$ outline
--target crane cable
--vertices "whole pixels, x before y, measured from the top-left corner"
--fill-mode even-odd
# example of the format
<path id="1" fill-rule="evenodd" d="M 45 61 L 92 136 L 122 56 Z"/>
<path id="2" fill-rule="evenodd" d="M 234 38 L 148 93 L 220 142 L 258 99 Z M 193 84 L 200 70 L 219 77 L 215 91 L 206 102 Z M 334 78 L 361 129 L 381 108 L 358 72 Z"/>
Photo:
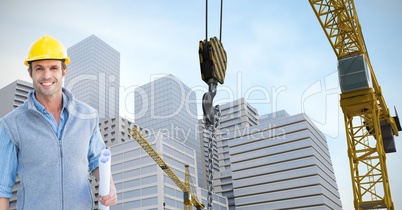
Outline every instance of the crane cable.
<path id="1" fill-rule="evenodd" d="M 213 197 L 212 192 L 213 194 L 213 160 L 214 154 L 213 156 L 214 151 L 213 146 L 216 141 L 216 137 L 215 132 L 216 128 L 219 123 L 220 119 L 220 110 L 218 105 L 215 109 L 209 111 L 213 111 L 212 123 L 206 119 L 205 122 L 205 126 L 209 133 L 208 142 L 208 159 L 207 180 L 208 184 L 207 205 L 207 209 L 212 210 Z M 206 81 L 209 87 L 209 92 L 204 95 L 203 102 L 206 94 L 210 100 L 210 108 L 212 108 L 212 103 L 213 97 L 216 93 L 216 89 L 217 83 L 216 78 L 211 79 L 216 82 Z M 207 47 L 208 45 L 208 0 L 206 0 L 206 5 L 205 34 L 206 36 L 205 41 Z M 223 0 L 221 0 L 220 11 L 220 30 L 219 43 L 221 43 L 222 37 L 222 24 L 223 4 Z M 223 83 L 224 75 L 223 73 L 223 79 L 221 76 L 221 83 Z M 205 113 L 204 106 L 205 104 L 203 103 L 204 116 L 205 118 Z M 226 58 L 226 52 L 225 55 Z M 226 71 L 226 66 L 225 69 Z"/>
<path id="2" fill-rule="evenodd" d="M 206 12 L 205 19 L 206 17 L 205 22 L 205 36 L 206 34 L 205 40 L 208 40 L 208 0 L 206 0 Z M 219 39 L 221 42 L 222 38 L 222 27 L 223 11 L 223 0 L 221 0 L 220 11 L 220 34 Z"/>

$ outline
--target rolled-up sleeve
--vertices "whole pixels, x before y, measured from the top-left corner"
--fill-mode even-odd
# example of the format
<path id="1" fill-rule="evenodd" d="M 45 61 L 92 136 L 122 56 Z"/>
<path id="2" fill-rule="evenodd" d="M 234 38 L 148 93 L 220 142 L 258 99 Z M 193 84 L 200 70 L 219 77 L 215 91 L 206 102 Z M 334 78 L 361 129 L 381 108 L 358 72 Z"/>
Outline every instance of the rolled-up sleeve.
<path id="1" fill-rule="evenodd" d="M 89 167 L 88 165 L 90 172 L 91 172 L 98 167 L 99 167 L 99 161 L 98 161 L 101 154 L 101 150 L 106 148 L 105 144 L 102 137 L 98 126 L 97 126 L 90 140 L 90 142 L 88 154 L 88 159 Z"/>
<path id="2" fill-rule="evenodd" d="M 0 197 L 7 198 L 12 198 L 12 189 L 15 183 L 16 179 L 16 174 L 18 166 L 17 153 L 18 153 L 16 145 L 12 142 L 7 133 L 5 129 L 0 125 Z"/>

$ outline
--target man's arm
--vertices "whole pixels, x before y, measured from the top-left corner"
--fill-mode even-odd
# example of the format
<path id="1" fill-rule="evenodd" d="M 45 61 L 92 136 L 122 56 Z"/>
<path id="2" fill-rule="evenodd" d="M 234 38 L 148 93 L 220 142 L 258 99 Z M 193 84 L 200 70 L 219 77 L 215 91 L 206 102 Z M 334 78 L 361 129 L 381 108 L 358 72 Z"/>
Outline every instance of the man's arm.
<path id="1" fill-rule="evenodd" d="M 11 140 L 7 132 L 0 122 L 0 210 L 8 210 L 9 206 L 9 200 L 12 196 L 12 188 L 16 180 L 16 173 L 18 165 L 17 156 L 18 150 L 14 143 Z"/>
<path id="2" fill-rule="evenodd" d="M 110 178 L 110 187 L 109 194 L 105 196 L 102 196 L 98 195 L 98 200 L 105 206 L 109 206 L 116 205 L 117 203 L 117 195 L 115 186 L 113 180 L 112 175 Z M 99 174 L 99 167 L 98 167 L 92 171 L 93 174 L 99 182 L 100 179 Z M 2 210 L 1 208 L 0 210 Z"/>
<path id="3" fill-rule="evenodd" d="M 96 123 L 96 128 L 95 128 L 90 140 L 90 148 L 88 154 L 89 169 L 90 169 L 92 174 L 95 176 L 98 181 L 100 180 L 99 171 L 99 161 L 98 161 L 100 156 L 101 150 L 106 148 L 106 145 L 105 145 L 98 126 L 98 123 Z M 109 206 L 117 204 L 117 195 L 115 187 L 113 180 L 112 175 L 110 175 L 110 187 L 109 194 L 105 196 L 98 196 L 98 200 L 105 206 Z"/>
<path id="4" fill-rule="evenodd" d="M 9 199 L 7 198 L 0 198 L 0 210 L 8 210 L 9 208 Z"/>

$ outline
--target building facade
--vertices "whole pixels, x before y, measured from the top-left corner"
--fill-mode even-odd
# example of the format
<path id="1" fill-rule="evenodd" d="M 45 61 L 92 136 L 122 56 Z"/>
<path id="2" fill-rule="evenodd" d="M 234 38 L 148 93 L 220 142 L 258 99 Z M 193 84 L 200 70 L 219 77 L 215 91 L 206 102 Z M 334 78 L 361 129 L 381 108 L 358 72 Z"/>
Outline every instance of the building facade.
<path id="1" fill-rule="evenodd" d="M 197 182 L 199 186 L 205 188 L 203 177 L 206 175 L 202 169 L 201 152 L 199 135 L 197 134 L 198 130 L 196 95 L 194 91 L 193 91 L 176 77 L 172 75 L 164 75 L 163 77 L 159 77 L 152 81 L 135 89 L 134 98 L 135 102 L 134 115 L 135 123 L 154 132 L 159 131 L 172 138 L 195 150 L 196 154 L 197 168 Z"/>
<path id="2" fill-rule="evenodd" d="M 21 80 L 17 80 L 0 89 L 0 97 L 2 101 L 1 103 L 2 105 L 0 109 L 0 117 L 4 117 L 5 115 L 13 110 L 23 103 L 27 98 L 28 93 L 32 90 L 33 90 L 33 86 L 32 83 Z"/>
<path id="3" fill-rule="evenodd" d="M 67 49 L 68 54 L 71 58 L 71 62 L 68 66 L 69 71 L 65 78 L 64 86 L 73 92 L 76 98 L 88 104 L 98 110 L 100 119 L 105 119 L 119 116 L 119 99 L 120 77 L 120 53 L 95 35 L 92 35 L 72 46 Z"/>
<path id="4" fill-rule="evenodd" d="M 215 193 L 221 194 L 227 197 L 229 202 L 229 209 L 314 209 L 342 209 L 341 203 L 327 143 L 325 137 L 304 114 L 291 116 L 283 110 L 269 114 L 259 116 L 257 110 L 252 107 L 242 98 L 233 102 L 221 105 L 222 112 L 220 130 L 217 140 L 219 165 L 219 172 L 214 174 L 214 183 Z"/>
<path id="5" fill-rule="evenodd" d="M 185 178 L 185 164 L 188 164 L 191 177 L 192 185 L 191 191 L 196 194 L 199 200 L 206 206 L 207 191 L 197 186 L 197 172 L 195 150 L 159 131 L 153 132 L 149 129 L 144 129 L 133 123 L 121 117 L 104 120 L 100 123 L 100 129 L 106 144 L 112 153 L 112 174 L 116 186 L 119 202 L 116 206 L 109 207 L 113 210 L 144 209 L 166 210 L 164 209 L 181 210 L 184 208 L 183 199 L 183 193 L 176 185 L 160 168 L 154 161 L 134 139 L 129 135 L 129 131 L 134 127 L 138 129 L 180 179 L 184 182 Z M 228 205 L 227 200 L 224 196 L 214 195 L 213 209 L 220 210 L 228 210 Z M 98 202 L 95 202 L 95 209 L 98 209 Z M 92 184 L 96 192 L 96 185 Z"/>
<path id="6" fill-rule="evenodd" d="M 243 98 L 222 105 L 220 105 L 221 113 L 220 125 L 217 130 L 217 145 L 218 153 L 219 169 L 214 174 L 214 192 L 222 195 L 228 198 L 229 205 L 233 210 L 235 206 L 231 165 L 229 146 L 228 142 L 225 138 L 229 133 L 233 133 L 235 132 L 240 134 L 246 132 L 249 128 L 258 124 L 259 123 L 258 114 L 257 110 L 248 104 Z"/>
<path id="7" fill-rule="evenodd" d="M 234 197 L 236 209 L 242 210 L 253 209 L 342 209 L 342 206 L 328 147 L 325 137 L 303 113 L 298 115 L 278 117 L 255 126 L 249 131 L 239 136 L 229 134 L 224 139 L 229 145 Z"/>

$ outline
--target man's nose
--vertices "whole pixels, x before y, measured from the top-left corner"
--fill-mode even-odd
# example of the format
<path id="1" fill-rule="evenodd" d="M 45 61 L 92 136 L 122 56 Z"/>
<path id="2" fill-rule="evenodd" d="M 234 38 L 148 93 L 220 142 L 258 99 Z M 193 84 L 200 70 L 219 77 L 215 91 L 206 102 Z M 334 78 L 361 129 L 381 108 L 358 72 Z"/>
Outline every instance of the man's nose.
<path id="1" fill-rule="evenodd" d="M 44 72 L 43 76 L 46 80 L 47 79 L 51 78 L 51 73 L 50 69 L 45 69 Z"/>

